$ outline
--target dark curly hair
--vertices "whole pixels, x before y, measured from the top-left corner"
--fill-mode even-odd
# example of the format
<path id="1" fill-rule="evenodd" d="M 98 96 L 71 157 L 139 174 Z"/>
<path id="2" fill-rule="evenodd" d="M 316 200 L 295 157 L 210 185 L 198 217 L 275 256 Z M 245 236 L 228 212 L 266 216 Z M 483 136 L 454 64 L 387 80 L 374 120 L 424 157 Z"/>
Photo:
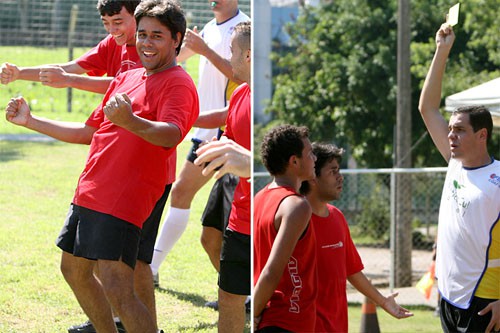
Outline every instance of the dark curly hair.
<path id="1" fill-rule="evenodd" d="M 309 137 L 309 131 L 307 127 L 301 126 L 299 127 L 291 125 L 281 125 L 274 128 L 266 134 L 261 145 L 261 157 L 264 165 L 271 175 L 277 175 L 284 174 L 288 165 L 289 160 L 291 156 L 302 157 L 302 151 L 304 147 L 302 140 Z"/>

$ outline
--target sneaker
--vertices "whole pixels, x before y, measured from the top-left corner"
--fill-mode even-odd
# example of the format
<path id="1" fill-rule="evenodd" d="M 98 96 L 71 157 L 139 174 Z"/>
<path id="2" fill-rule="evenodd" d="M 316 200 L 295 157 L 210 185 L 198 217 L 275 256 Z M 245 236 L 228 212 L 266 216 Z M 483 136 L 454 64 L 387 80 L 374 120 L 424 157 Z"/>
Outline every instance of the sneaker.
<path id="1" fill-rule="evenodd" d="M 213 301 L 209 302 L 207 302 L 206 301 L 205 306 L 211 308 L 215 310 L 218 310 L 218 301 Z M 251 300 L 252 299 L 248 298 L 247 299 L 245 302 L 245 309 L 248 314 L 251 312 Z"/>
<path id="2" fill-rule="evenodd" d="M 207 302 L 206 301 L 205 306 L 213 309 L 217 311 L 218 309 L 218 301 L 209 301 L 211 302 Z"/>
<path id="3" fill-rule="evenodd" d="M 78 325 L 72 326 L 68 329 L 68 333 L 96 333 L 95 329 L 90 321 L 86 321 L 85 323 Z M 121 321 L 120 321 L 115 322 L 115 323 L 117 327 L 118 333 L 126 333 L 126 331 Z"/>
<path id="4" fill-rule="evenodd" d="M 155 273 L 157 274 L 153 274 L 153 279 L 154 287 L 156 288 L 160 288 L 159 277 L 159 273 Z"/>
<path id="5" fill-rule="evenodd" d="M 72 327 L 68 328 L 68 333 L 96 333 L 96 331 L 95 329 L 90 321 L 86 321 L 85 323 L 78 325 L 70 326 Z"/>

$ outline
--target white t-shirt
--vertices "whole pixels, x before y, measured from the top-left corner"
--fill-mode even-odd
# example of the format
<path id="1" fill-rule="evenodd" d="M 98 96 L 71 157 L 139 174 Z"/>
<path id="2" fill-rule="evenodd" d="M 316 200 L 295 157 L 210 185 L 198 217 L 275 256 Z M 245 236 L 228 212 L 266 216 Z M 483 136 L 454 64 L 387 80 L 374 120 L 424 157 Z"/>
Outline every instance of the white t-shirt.
<path id="1" fill-rule="evenodd" d="M 200 113 L 204 111 L 224 108 L 227 104 L 226 93 L 226 89 L 229 79 L 221 72 L 205 57 L 201 56 L 199 62 L 199 76 L 198 91 L 200 107 Z M 227 21 L 217 24 L 215 18 L 206 24 L 201 32 L 201 35 L 208 46 L 223 58 L 229 60 L 231 57 L 230 47 L 231 37 L 234 28 L 238 23 L 251 20 L 248 16 L 238 10 L 238 14 Z M 196 128 L 193 136 L 201 140 L 210 140 L 217 135 L 218 129 L 206 129 Z"/>
<path id="2" fill-rule="evenodd" d="M 441 200 L 439 215 L 436 269 L 436 273 L 440 293 L 448 302 L 462 309 L 467 309 L 482 279 L 489 273 L 488 279 L 497 278 L 494 270 L 499 257 L 498 245 L 500 241 L 497 236 L 493 237 L 495 228 L 500 228 L 499 220 L 500 208 L 500 162 L 495 160 L 489 165 L 473 169 L 464 168 L 461 162 L 454 159 L 450 159 Z"/>

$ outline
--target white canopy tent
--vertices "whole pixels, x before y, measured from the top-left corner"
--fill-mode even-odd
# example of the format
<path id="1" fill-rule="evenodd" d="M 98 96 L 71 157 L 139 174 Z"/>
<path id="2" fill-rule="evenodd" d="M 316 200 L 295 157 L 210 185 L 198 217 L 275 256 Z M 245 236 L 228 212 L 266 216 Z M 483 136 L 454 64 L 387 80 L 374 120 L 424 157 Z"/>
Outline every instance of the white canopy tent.
<path id="1" fill-rule="evenodd" d="M 500 78 L 498 78 L 487 82 L 447 97 L 445 100 L 445 110 L 449 112 L 454 111 L 457 107 L 471 105 L 485 105 L 490 111 L 493 118 L 494 127 L 500 127 Z"/>

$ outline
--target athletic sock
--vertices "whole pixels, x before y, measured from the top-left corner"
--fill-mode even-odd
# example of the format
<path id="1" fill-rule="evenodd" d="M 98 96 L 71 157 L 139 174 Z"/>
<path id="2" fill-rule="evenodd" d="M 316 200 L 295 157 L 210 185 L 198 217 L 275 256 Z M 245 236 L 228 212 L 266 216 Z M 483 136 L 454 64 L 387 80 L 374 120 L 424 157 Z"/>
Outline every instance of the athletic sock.
<path id="1" fill-rule="evenodd" d="M 151 267 L 153 274 L 157 274 L 162 263 L 175 244 L 179 240 L 186 228 L 189 220 L 190 209 L 181 209 L 174 207 L 169 207 L 169 209 L 161 230 L 159 235 L 156 240 Z"/>

